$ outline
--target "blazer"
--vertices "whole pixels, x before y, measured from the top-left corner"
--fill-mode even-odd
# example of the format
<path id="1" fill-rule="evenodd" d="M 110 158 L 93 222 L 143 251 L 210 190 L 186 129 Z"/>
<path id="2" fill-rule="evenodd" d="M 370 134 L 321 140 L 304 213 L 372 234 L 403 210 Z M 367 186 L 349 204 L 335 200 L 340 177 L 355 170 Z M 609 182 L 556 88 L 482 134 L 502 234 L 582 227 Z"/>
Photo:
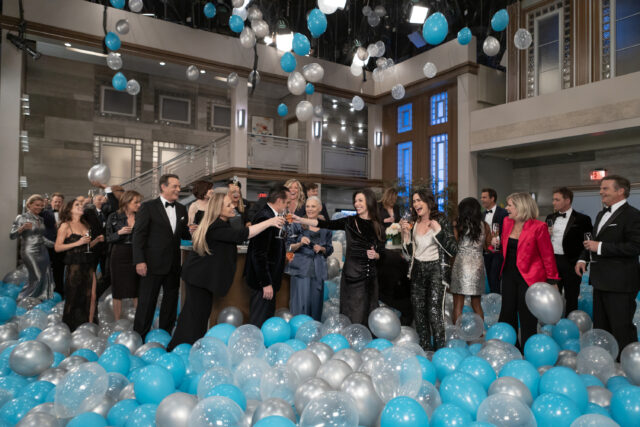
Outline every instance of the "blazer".
<path id="1" fill-rule="evenodd" d="M 567 224 L 564 231 L 562 245 L 564 254 L 568 260 L 570 264 L 575 264 L 584 249 L 583 243 L 584 239 L 584 233 L 592 231 L 592 225 L 590 217 L 573 209 L 571 214 L 567 220 Z M 546 217 L 547 222 L 550 218 L 553 222 L 557 218 L 557 214 L 551 214 Z"/>
<path id="2" fill-rule="evenodd" d="M 254 289 L 259 289 L 271 285 L 275 291 L 279 290 L 284 269 L 285 255 L 285 239 L 281 239 L 275 238 L 280 230 L 276 227 L 269 227 L 264 231 L 251 239 L 248 247 L 245 268 L 245 274 L 248 286 Z M 266 204 L 255 216 L 251 222 L 257 224 L 274 216 L 273 210 Z"/>
<path id="3" fill-rule="evenodd" d="M 226 295 L 233 281 L 236 269 L 237 251 L 237 245 L 248 239 L 249 230 L 246 226 L 241 229 L 233 228 L 229 222 L 218 218 L 209 227 L 206 234 L 206 240 L 211 254 L 202 256 L 193 251 L 189 253 L 182 267 L 181 277 L 189 285 L 209 290 L 214 296 L 219 297 Z"/>
<path id="4" fill-rule="evenodd" d="M 44 236 L 48 239 L 55 242 L 57 235 L 57 225 L 54 212 L 50 209 L 43 209 L 39 216 L 43 218 L 44 223 L 45 227 L 45 231 Z"/>
<path id="5" fill-rule="evenodd" d="M 180 271 L 180 239 L 191 239 L 188 224 L 187 211 L 184 205 L 176 202 L 175 206 L 176 214 L 176 229 L 172 231 L 169 219 L 159 197 L 143 203 L 136 215 L 136 221 L 133 232 L 132 248 L 133 252 L 133 264 L 147 263 L 148 274 L 165 275 L 172 271 Z"/>
<path id="6" fill-rule="evenodd" d="M 602 211 L 597 215 L 593 230 L 594 240 L 602 242 L 601 255 L 594 252 L 590 255 L 592 260 L 589 277 L 590 283 L 595 289 L 614 292 L 630 292 L 635 293 L 640 290 L 640 264 L 638 260 L 640 253 L 640 211 L 626 203 L 616 210 L 609 218 L 598 233 L 598 226 L 603 215 Z M 589 262 L 589 251 L 584 249 L 579 259 Z"/>
<path id="7" fill-rule="evenodd" d="M 131 242 L 131 235 L 121 235 L 117 234 L 119 230 L 127 226 L 128 222 L 127 214 L 123 212 L 114 212 L 108 216 L 106 227 L 106 242 L 110 244 L 123 243 L 127 242 L 127 241 Z"/>
<path id="8" fill-rule="evenodd" d="M 492 220 L 492 225 L 495 224 L 499 224 L 502 232 L 502 230 L 504 219 L 508 217 L 508 212 L 503 208 L 497 205 L 496 206 L 495 211 Z"/>
<path id="9" fill-rule="evenodd" d="M 292 224 L 287 240 L 287 248 L 292 244 L 299 243 L 301 239 L 305 236 L 311 239 L 311 245 L 302 245 L 295 253 L 294 259 L 287 265 L 286 272 L 292 276 L 298 276 L 307 277 L 309 272 L 313 266 L 315 277 L 316 279 L 327 280 L 327 258 L 333 253 L 332 236 L 331 231 L 324 229 L 318 230 L 319 235 L 315 240 L 310 237 L 312 233 L 309 229 L 305 229 L 299 224 Z M 324 247 L 326 252 L 315 253 L 313 248 L 314 243 Z"/>
<path id="10" fill-rule="evenodd" d="M 516 264 L 519 271 L 526 282 L 529 286 L 537 282 L 557 282 L 560 278 L 557 269 L 554 253 L 546 223 L 535 219 L 529 219 L 524 224 L 523 229 L 520 235 L 517 248 L 517 259 Z M 508 217 L 504 219 L 501 241 L 501 247 L 503 256 L 506 261 L 507 243 L 510 235 L 516 222 Z M 503 261 L 501 272 L 504 268 L 505 261 Z"/>

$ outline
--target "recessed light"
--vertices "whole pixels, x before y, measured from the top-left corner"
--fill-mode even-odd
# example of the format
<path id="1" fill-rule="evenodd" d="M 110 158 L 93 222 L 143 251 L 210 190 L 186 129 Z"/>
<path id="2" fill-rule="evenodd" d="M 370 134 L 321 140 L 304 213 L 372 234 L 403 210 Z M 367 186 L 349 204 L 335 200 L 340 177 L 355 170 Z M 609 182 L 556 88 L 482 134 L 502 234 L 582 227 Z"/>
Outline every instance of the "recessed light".
<path id="1" fill-rule="evenodd" d="M 163 61 L 160 61 L 159 64 L 160 66 L 164 66 L 167 64 Z"/>
<path id="2" fill-rule="evenodd" d="M 65 41 L 64 46 L 69 47 L 73 46 L 72 45 L 71 43 L 67 42 L 66 43 Z"/>
<path id="3" fill-rule="evenodd" d="M 335 104 L 333 104 L 333 109 L 337 109 L 338 108 L 338 104 L 333 103 Z"/>
<path id="4" fill-rule="evenodd" d="M 206 72 L 206 70 L 202 69 L 200 69 L 200 73 L 203 74 L 207 73 Z"/>

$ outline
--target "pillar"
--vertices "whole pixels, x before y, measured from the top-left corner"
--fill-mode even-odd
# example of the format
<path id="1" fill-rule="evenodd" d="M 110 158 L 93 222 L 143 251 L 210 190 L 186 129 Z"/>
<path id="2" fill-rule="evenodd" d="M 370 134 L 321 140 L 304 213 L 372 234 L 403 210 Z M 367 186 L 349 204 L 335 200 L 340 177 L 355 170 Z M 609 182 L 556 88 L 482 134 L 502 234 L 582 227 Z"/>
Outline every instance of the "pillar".
<path id="1" fill-rule="evenodd" d="M 375 142 L 375 136 L 376 132 L 382 132 L 383 110 L 381 105 L 368 104 L 368 139 L 369 161 L 369 179 L 382 179 L 382 147 L 384 144 L 384 134 L 382 135 L 383 139 L 381 147 L 376 147 Z"/>
<path id="2" fill-rule="evenodd" d="M 477 76 L 473 74 L 467 73 L 457 77 L 458 86 L 457 91 L 458 119 L 457 133 L 458 143 L 458 189 L 457 187 L 458 201 L 466 197 L 478 197 L 477 158 L 477 154 L 471 151 L 470 138 L 470 118 L 471 112 L 477 109 Z"/>
<path id="3" fill-rule="evenodd" d="M 230 149 L 230 159 L 232 168 L 239 168 L 246 169 L 248 157 L 248 129 L 249 125 L 248 96 L 248 82 L 246 78 L 238 78 L 239 82 L 237 86 L 231 90 L 231 112 Z M 244 110 L 244 126 L 239 128 L 238 117 L 238 110 Z M 246 188 L 246 182 L 243 182 L 243 188 Z"/>

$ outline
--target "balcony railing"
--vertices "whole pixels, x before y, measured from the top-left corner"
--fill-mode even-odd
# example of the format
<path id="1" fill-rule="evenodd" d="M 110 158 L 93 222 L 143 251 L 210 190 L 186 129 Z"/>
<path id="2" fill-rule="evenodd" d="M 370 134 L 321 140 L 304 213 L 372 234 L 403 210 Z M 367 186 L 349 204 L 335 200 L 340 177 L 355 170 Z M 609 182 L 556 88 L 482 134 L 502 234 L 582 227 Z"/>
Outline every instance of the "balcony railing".
<path id="1" fill-rule="evenodd" d="M 359 178 L 368 178 L 369 174 L 369 154 L 368 149 L 352 147 L 347 148 L 334 146 L 327 144 L 323 144 L 322 149 L 322 174 L 356 177 Z"/>
<path id="2" fill-rule="evenodd" d="M 247 163 L 249 169 L 267 169 L 291 172 L 306 173 L 308 169 L 307 161 L 308 143 L 306 140 L 267 135 L 248 134 L 248 156 Z"/>

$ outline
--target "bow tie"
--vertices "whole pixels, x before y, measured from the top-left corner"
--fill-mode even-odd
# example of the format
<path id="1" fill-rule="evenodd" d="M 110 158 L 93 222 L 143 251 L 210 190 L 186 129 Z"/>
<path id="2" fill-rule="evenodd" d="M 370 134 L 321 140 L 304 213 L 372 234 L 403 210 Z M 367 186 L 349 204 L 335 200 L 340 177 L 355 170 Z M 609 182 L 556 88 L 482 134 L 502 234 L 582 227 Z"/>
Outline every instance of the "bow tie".
<path id="1" fill-rule="evenodd" d="M 566 218 L 567 213 L 566 212 L 564 213 L 558 213 L 560 212 L 556 213 L 556 218 L 560 217 L 565 218 Z"/>
<path id="2" fill-rule="evenodd" d="M 174 207 L 175 209 L 175 202 L 169 203 L 171 202 L 165 202 L 164 206 L 166 207 L 164 208 L 168 207 Z"/>
<path id="3" fill-rule="evenodd" d="M 494 211 L 492 210 L 486 210 L 485 213 L 486 214 L 492 213 Z"/>
<path id="4" fill-rule="evenodd" d="M 58 213 L 60 211 L 58 210 L 53 210 L 54 213 Z"/>
<path id="5" fill-rule="evenodd" d="M 603 214 L 608 212 L 611 213 L 611 206 L 607 207 L 604 207 L 602 211 Z"/>

